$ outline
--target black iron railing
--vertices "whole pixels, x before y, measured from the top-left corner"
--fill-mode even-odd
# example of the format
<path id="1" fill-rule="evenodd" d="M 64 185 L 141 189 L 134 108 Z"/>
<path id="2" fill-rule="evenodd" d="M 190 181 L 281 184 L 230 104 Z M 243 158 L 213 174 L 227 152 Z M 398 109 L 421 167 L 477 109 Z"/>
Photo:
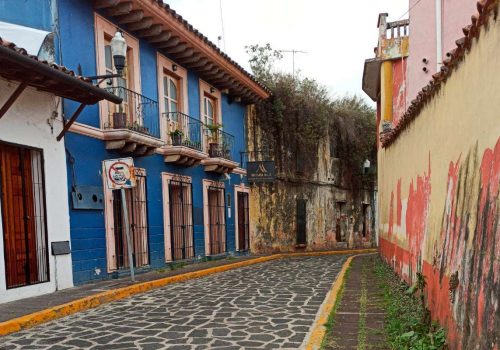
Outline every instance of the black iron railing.
<path id="1" fill-rule="evenodd" d="M 123 102 L 120 104 L 115 104 L 109 101 L 107 105 L 108 109 L 104 124 L 104 128 L 109 129 L 126 129 L 150 136 L 160 138 L 158 103 L 155 101 L 124 87 L 108 87 L 106 90 L 122 98 Z"/>
<path id="2" fill-rule="evenodd" d="M 172 112 L 168 113 L 164 113 L 162 117 L 166 118 L 167 138 L 167 144 L 174 146 L 185 146 L 199 151 L 203 151 L 202 136 L 202 131 L 203 123 L 197 119 L 191 117 L 181 112 Z"/>
<path id="3" fill-rule="evenodd" d="M 212 129 L 211 130 L 209 126 L 205 126 L 205 131 L 207 139 L 207 150 L 210 157 L 215 158 L 224 158 L 230 160 L 234 159 L 232 155 L 234 144 L 234 136 L 221 130 L 217 129 Z"/>

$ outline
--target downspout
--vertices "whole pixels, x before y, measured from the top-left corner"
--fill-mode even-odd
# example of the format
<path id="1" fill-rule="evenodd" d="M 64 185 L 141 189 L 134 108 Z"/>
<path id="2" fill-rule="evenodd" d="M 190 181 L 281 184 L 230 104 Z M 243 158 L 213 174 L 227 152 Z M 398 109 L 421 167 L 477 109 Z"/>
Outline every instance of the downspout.
<path id="1" fill-rule="evenodd" d="M 435 0 L 436 12 L 436 63 L 437 65 L 436 72 L 439 72 L 441 68 L 443 60 L 442 47 L 442 0 Z"/>

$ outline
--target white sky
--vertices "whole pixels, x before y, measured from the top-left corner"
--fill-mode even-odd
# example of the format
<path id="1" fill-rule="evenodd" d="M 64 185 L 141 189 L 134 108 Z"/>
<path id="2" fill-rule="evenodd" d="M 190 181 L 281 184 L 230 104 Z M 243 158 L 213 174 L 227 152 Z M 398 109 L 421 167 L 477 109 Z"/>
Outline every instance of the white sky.
<path id="1" fill-rule="evenodd" d="M 408 9 L 408 0 L 221 0 L 225 35 L 225 52 L 234 60 L 249 70 L 248 59 L 245 49 L 245 45 L 270 43 L 274 49 L 301 50 L 309 53 L 295 55 L 295 68 L 301 71 L 302 76 L 311 77 L 328 87 L 332 95 L 357 94 L 368 99 L 361 89 L 361 82 L 364 60 L 374 57 L 373 48 L 377 45 L 378 32 L 376 25 L 379 12 L 388 12 L 390 21 L 399 19 Z M 217 36 L 222 35 L 219 0 L 163 0 L 217 45 Z M 292 72 L 292 56 L 285 53 L 279 67 L 282 71 Z M 223 42 L 220 49 L 224 49 Z"/>

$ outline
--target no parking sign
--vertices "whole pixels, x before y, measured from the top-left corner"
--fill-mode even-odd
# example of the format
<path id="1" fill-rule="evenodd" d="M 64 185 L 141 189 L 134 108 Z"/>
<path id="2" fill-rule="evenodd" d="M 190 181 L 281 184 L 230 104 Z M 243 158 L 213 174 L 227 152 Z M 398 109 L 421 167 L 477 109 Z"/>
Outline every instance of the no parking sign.
<path id="1" fill-rule="evenodd" d="M 124 189 L 131 188 L 136 186 L 136 181 L 134 171 L 134 167 L 133 158 L 122 158 L 118 159 L 104 160 L 104 166 L 106 174 L 107 184 L 108 188 L 112 190 Z"/>

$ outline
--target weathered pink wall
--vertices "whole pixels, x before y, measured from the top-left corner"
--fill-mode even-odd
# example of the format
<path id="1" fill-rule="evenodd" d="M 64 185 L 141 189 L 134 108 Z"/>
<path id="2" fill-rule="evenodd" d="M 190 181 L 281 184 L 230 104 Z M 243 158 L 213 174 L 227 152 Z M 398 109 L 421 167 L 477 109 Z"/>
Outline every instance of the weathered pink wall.
<path id="1" fill-rule="evenodd" d="M 436 18 L 435 14 L 436 6 L 435 0 L 409 0 L 410 38 L 408 65 L 407 96 L 408 102 L 412 101 L 420 90 L 431 80 L 432 74 L 436 73 Z M 443 59 L 446 59 L 446 53 L 456 47 L 455 41 L 463 36 L 462 28 L 470 23 L 470 18 L 472 14 L 476 12 L 476 0 L 442 0 L 442 33 Z M 427 58 L 429 62 L 426 64 L 422 63 L 423 58 Z M 427 73 L 423 71 L 423 67 L 427 67 L 428 71 Z"/>

